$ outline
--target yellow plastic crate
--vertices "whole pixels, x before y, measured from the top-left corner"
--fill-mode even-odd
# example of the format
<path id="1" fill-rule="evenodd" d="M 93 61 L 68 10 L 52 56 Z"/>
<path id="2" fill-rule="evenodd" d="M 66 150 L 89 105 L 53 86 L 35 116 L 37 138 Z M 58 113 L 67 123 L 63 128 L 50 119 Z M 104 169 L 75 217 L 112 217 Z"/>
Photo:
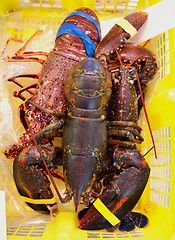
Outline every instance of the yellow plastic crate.
<path id="1" fill-rule="evenodd" d="M 51 219 L 48 217 L 41 217 L 42 220 L 40 224 L 35 223 L 31 224 L 28 218 L 28 224 L 25 224 L 25 216 L 18 214 L 14 214 L 15 211 L 9 211 L 8 205 L 7 218 L 7 240 L 37 240 L 71 240 L 78 239 L 82 240 L 111 239 L 175 240 L 175 193 L 175 180 L 174 178 L 175 164 L 173 160 L 175 156 L 174 143 L 175 130 L 174 115 L 174 106 L 175 96 L 174 79 L 175 59 L 174 61 L 175 48 L 174 44 L 175 40 L 175 29 L 172 29 L 157 36 L 151 40 L 147 47 L 157 54 L 158 58 L 159 71 L 152 82 L 149 86 L 146 95 L 146 105 L 156 145 L 158 159 L 156 161 L 153 151 L 146 155 L 146 160 L 149 164 L 151 169 L 151 174 L 146 188 L 135 209 L 147 215 L 149 219 L 148 227 L 141 229 L 136 228 L 135 232 L 123 233 L 119 232 L 109 233 L 105 231 L 85 231 L 78 229 L 78 221 L 72 203 L 59 206 L 57 217 Z M 123 12 L 132 11 L 150 6 L 159 1 L 129 0 L 118 1 L 116 0 L 79 0 L 75 1 L 69 0 L 7 0 L 0 3 L 0 13 L 2 16 L 2 22 L 5 19 L 10 19 L 10 23 L 6 22 L 6 27 L 9 34 L 13 37 L 21 39 L 25 41 L 39 26 L 44 26 L 46 31 L 50 29 L 56 32 L 60 23 L 70 11 L 83 6 L 88 7 L 96 11 L 100 20 L 117 17 Z M 144 154 L 152 145 L 148 128 L 145 122 L 144 114 L 142 114 L 140 122 L 143 129 L 142 134 L 145 140 L 141 145 L 141 152 Z M 10 18 L 8 13 L 16 13 Z M 18 100 L 15 106 L 19 106 Z M 41 216 L 36 215 L 36 219 Z M 14 24 L 10 25 L 14 20 Z M 0 157 L 3 158 L 3 153 Z M 19 130 L 17 126 L 14 127 Z"/>

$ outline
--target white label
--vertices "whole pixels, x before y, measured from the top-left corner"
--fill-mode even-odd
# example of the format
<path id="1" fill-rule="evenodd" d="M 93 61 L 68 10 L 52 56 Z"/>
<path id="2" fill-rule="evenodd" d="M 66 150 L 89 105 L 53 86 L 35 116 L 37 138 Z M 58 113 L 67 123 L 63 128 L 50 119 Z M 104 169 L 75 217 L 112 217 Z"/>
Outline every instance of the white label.
<path id="1" fill-rule="evenodd" d="M 5 202 L 5 192 L 1 190 L 0 191 L 0 240 L 5 240 L 7 239 L 6 230 L 6 217 Z"/>
<path id="2" fill-rule="evenodd" d="M 170 29 L 175 27 L 175 1 L 173 0 L 165 0 L 157 3 L 148 8 L 142 9 L 143 12 L 147 12 L 149 15 L 148 14 L 148 19 L 145 23 L 139 30 L 138 32 L 130 41 L 136 44 L 139 44 L 145 41 L 158 35 L 159 34 L 164 32 Z M 106 35 L 107 33 L 114 25 L 119 19 L 120 18 L 112 18 L 114 19 L 110 19 L 101 21 L 102 37 Z"/>

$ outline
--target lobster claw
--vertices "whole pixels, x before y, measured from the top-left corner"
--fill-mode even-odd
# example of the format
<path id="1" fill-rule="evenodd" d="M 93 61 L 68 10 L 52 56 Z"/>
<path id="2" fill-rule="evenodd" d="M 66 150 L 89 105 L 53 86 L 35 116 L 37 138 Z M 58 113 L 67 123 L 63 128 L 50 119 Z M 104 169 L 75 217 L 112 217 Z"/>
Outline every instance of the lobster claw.
<path id="1" fill-rule="evenodd" d="M 13 163 L 13 174 L 16 186 L 19 193 L 24 201 L 32 208 L 37 211 L 48 213 L 50 212 L 49 206 L 56 204 L 56 200 L 50 187 L 50 182 L 44 170 L 44 165 L 42 164 L 42 160 L 39 153 L 37 148 L 32 145 L 22 151 L 15 159 Z M 58 153 L 56 148 L 49 146 L 40 145 L 40 150 L 47 160 L 47 164 L 51 166 L 54 159 L 53 157 Z"/>
<path id="2" fill-rule="evenodd" d="M 143 228 L 148 225 L 148 219 L 145 215 L 138 212 L 133 212 L 133 211 L 129 213 L 125 218 L 121 220 L 121 222 L 116 225 L 106 229 L 108 233 L 109 232 L 113 232 L 117 229 L 122 232 L 129 232 L 134 230 L 136 228 L 134 227 Z M 82 210 L 81 210 L 78 215 L 79 220 L 81 220 L 88 210 L 90 208 L 86 208 Z"/>
<path id="3" fill-rule="evenodd" d="M 131 231 L 135 229 L 135 225 L 136 226 L 140 228 L 144 228 L 148 223 L 148 218 L 144 215 L 138 212 L 130 212 L 121 222 L 118 227 L 119 230 L 123 232 L 127 231 Z M 107 229 L 107 231 L 110 231 L 110 229 Z"/>
<path id="4" fill-rule="evenodd" d="M 137 33 L 137 32 L 145 22 L 147 18 L 148 14 L 144 12 L 139 12 L 128 15 L 115 24 L 111 29 L 105 36 L 97 47 L 95 51 L 95 58 L 100 60 L 103 61 L 103 58 L 110 53 L 114 51 L 114 45 L 117 49 L 123 46 L 123 44 L 126 44 L 128 39 L 130 38 Z"/>
<path id="5" fill-rule="evenodd" d="M 138 150 L 127 149 L 117 149 L 114 154 L 115 161 L 114 166 L 121 170 L 120 174 L 116 175 L 113 171 L 113 179 L 117 179 L 111 182 L 111 184 L 106 187 L 103 192 L 99 197 L 87 211 L 85 215 L 80 219 L 79 224 L 79 228 L 87 230 L 107 229 L 112 227 L 116 225 L 123 219 L 127 216 L 137 203 L 140 198 L 143 191 L 145 187 L 149 177 L 150 170 L 148 165 Z M 110 211 L 110 214 L 106 214 L 105 211 Z"/>

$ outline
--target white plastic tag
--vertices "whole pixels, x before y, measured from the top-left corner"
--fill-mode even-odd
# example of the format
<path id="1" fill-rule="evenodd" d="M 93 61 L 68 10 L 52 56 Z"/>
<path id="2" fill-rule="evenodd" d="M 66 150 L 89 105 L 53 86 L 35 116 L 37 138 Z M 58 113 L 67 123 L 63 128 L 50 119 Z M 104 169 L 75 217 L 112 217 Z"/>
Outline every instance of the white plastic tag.
<path id="1" fill-rule="evenodd" d="M 137 32 L 136 28 L 133 27 L 129 22 L 130 21 L 125 20 L 127 19 L 121 18 L 115 23 L 118 25 L 122 27 L 125 31 L 131 35 L 131 37 L 132 37 L 137 34 Z"/>
<path id="2" fill-rule="evenodd" d="M 6 217 L 5 202 L 5 192 L 1 190 L 0 191 L 0 240 L 5 240 L 7 239 L 6 228 Z"/>

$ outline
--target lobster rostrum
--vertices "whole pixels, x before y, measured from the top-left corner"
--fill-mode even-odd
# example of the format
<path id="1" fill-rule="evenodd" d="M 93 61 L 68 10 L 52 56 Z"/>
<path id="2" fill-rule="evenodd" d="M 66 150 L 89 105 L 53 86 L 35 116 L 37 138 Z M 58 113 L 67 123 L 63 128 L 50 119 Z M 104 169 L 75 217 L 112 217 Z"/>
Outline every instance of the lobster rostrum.
<path id="1" fill-rule="evenodd" d="M 153 77 L 157 70 L 157 66 L 155 56 L 149 51 L 142 47 L 128 43 L 115 47 L 112 37 L 109 35 L 114 32 L 111 30 L 98 46 L 95 55 L 98 59 L 101 59 L 104 67 L 108 69 L 112 80 L 112 91 L 111 96 L 108 102 L 107 111 L 107 128 L 108 138 L 107 151 L 108 155 L 106 163 L 109 169 L 105 172 L 103 180 L 103 189 L 97 200 L 95 200 L 90 208 L 80 211 L 79 216 L 79 228 L 91 230 L 96 229 L 102 229 L 106 228 L 110 231 L 118 228 L 122 231 L 129 231 L 134 229 L 136 225 L 143 228 L 147 223 L 147 217 L 139 213 L 130 212 L 137 203 L 143 193 L 149 177 L 150 169 L 143 156 L 137 148 L 137 143 L 140 143 L 144 140 L 141 135 L 141 128 L 137 125 L 138 117 L 138 99 L 136 87 L 140 89 L 142 96 L 142 91 Z M 111 52 L 106 52 L 105 45 L 106 40 L 107 50 L 110 42 L 114 45 L 110 48 Z M 143 83 L 141 82 L 143 78 Z"/>
<path id="2" fill-rule="evenodd" d="M 49 54 L 43 66 L 39 77 L 36 91 L 32 97 L 26 100 L 24 104 L 20 106 L 20 114 L 22 123 L 27 132 L 20 137 L 18 144 L 13 145 L 11 148 L 6 150 L 5 155 L 9 158 L 14 158 L 13 170 L 14 178 L 18 191 L 24 199 L 33 209 L 43 211 L 48 211 L 48 204 L 43 203 L 38 204 L 31 200 L 34 199 L 53 199 L 53 194 L 50 188 L 50 183 L 45 172 L 45 168 L 43 164 L 42 159 L 36 148 L 32 143 L 31 133 L 29 127 L 30 126 L 35 137 L 40 145 L 39 147 L 43 155 L 45 160 L 54 176 L 61 177 L 54 169 L 57 164 L 57 160 L 61 155 L 61 148 L 53 146 L 52 141 L 55 136 L 61 136 L 62 134 L 59 130 L 63 128 L 65 119 L 67 113 L 68 107 L 64 92 L 64 83 L 67 72 L 76 64 L 83 59 L 89 56 L 92 57 L 95 49 L 100 40 L 101 34 L 98 19 L 94 12 L 87 8 L 82 8 L 76 10 L 67 17 L 59 28 L 56 39 L 54 48 Z M 28 117 L 28 122 L 25 117 L 26 113 Z M 54 203 L 55 200 L 50 202 Z"/>

